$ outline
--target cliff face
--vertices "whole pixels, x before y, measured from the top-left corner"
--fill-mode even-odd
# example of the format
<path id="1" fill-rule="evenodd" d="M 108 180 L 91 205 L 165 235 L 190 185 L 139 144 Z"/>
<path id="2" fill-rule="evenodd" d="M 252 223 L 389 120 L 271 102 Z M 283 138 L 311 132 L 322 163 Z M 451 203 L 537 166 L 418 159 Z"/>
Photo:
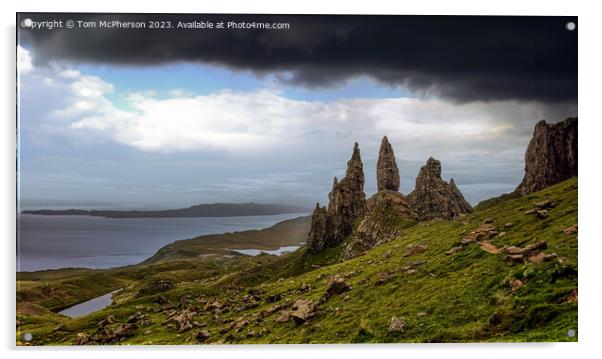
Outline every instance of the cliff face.
<path id="1" fill-rule="evenodd" d="M 426 165 L 421 168 L 416 179 L 415 190 L 407 196 L 411 207 L 415 209 L 421 221 L 436 219 L 452 219 L 464 213 L 468 213 L 472 211 L 472 207 L 464 198 L 453 180 L 449 183 L 445 182 L 441 177 L 441 162 L 431 157 L 427 160 Z"/>
<path id="2" fill-rule="evenodd" d="M 377 163 L 377 191 L 386 190 L 397 191 L 399 190 L 400 180 L 399 173 L 394 154 L 393 149 L 386 136 L 383 137 L 379 153 L 379 157 Z"/>
<path id="3" fill-rule="evenodd" d="M 335 176 L 332 190 L 329 195 L 329 203 L 327 208 L 320 208 L 319 203 L 312 216 L 312 228 L 307 244 L 310 252 L 315 254 L 321 252 L 324 248 L 336 246 L 347 236 L 352 233 L 354 224 L 357 219 L 363 217 L 366 211 L 366 202 L 364 190 L 364 181 L 363 164 L 361 160 L 360 151 L 357 143 L 355 143 L 352 156 L 348 163 L 345 177 L 339 182 Z"/>
<path id="4" fill-rule="evenodd" d="M 516 192 L 523 196 L 543 189 L 573 177 L 577 176 L 577 137 L 578 133 L 577 122 L 577 118 L 569 118 L 556 124 L 548 124 L 542 120 L 536 124 L 533 136 L 528 146 L 525 156 L 525 174 L 521 184 L 517 187 Z"/>

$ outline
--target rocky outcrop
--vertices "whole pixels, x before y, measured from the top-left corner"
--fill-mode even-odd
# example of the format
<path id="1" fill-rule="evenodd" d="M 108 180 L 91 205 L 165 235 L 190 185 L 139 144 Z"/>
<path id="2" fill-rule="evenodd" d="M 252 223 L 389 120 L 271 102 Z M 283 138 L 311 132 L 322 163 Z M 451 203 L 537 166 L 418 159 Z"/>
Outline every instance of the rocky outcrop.
<path id="1" fill-rule="evenodd" d="M 577 159 L 578 155 L 577 142 L 577 136 L 578 132 L 577 123 L 577 118 L 569 118 L 556 124 L 548 124 L 543 120 L 536 124 L 533 136 L 528 146 L 525 156 L 525 174 L 521 184 L 517 187 L 516 192 L 521 195 L 529 194 L 535 192 L 573 177 L 577 176 Z"/>
<path id="2" fill-rule="evenodd" d="M 338 183 L 335 176 L 332 192 L 329 195 L 328 216 L 331 222 L 329 226 L 330 231 L 327 241 L 327 246 L 334 246 L 339 244 L 347 235 L 351 234 L 356 219 L 363 217 L 366 210 L 366 200 L 364 190 L 364 183 L 365 181 L 359 147 L 357 143 L 355 143 L 352 156 L 347 165 L 347 169 L 345 177 Z"/>
<path id="3" fill-rule="evenodd" d="M 419 220 L 446 219 L 454 218 L 464 213 L 468 213 L 472 211 L 470 204 L 466 201 L 453 181 L 449 183 L 445 182 L 441 177 L 441 162 L 431 157 L 427 161 L 425 166 L 421 167 L 416 183 L 414 191 L 408 195 L 407 199 L 410 205 L 418 214 Z"/>
<path id="4" fill-rule="evenodd" d="M 358 225 L 356 230 L 353 234 L 351 240 L 343 252 L 342 259 L 347 260 L 358 256 L 362 254 L 366 251 L 376 246 L 387 242 L 395 238 L 400 235 L 403 229 L 416 223 L 418 216 L 414 210 L 410 208 L 406 198 L 401 193 L 389 190 L 382 190 L 373 195 L 367 202 L 367 214 Z"/>
<path id="5" fill-rule="evenodd" d="M 318 204 L 312 216 L 312 222 L 310 234 L 308 238 L 307 244 L 309 252 L 314 254 L 319 253 L 325 248 L 329 247 L 333 247 L 341 243 L 345 237 L 352 233 L 356 220 L 363 217 L 366 211 L 366 202 L 364 190 L 364 181 L 365 181 L 359 147 L 357 143 L 355 143 L 352 156 L 348 163 L 345 177 L 339 182 L 335 176 L 332 190 L 329 195 L 329 203 L 327 209 L 321 208 Z"/>
<path id="6" fill-rule="evenodd" d="M 355 144 L 352 156 L 348 163 L 345 177 L 339 182 L 335 176 L 327 207 L 321 207 L 317 204 L 312 216 L 311 228 L 307 242 L 308 252 L 312 254 L 321 253 L 325 248 L 337 246 L 347 237 L 352 235 L 342 254 L 342 260 L 350 259 L 359 256 L 369 249 L 398 237 L 404 229 L 414 224 L 418 221 L 436 219 L 450 219 L 472 211 L 472 207 L 465 199 L 453 180 L 448 183 L 441 179 L 441 162 L 430 157 L 417 176 L 415 190 L 407 197 L 397 191 L 399 187 L 399 175 L 392 148 L 386 136 L 382 140 L 377 167 L 378 192 L 366 202 L 364 191 L 364 174 L 358 144 Z"/>
<path id="7" fill-rule="evenodd" d="M 319 203 L 317 203 L 312 216 L 311 227 L 307 241 L 308 251 L 313 254 L 320 253 L 324 248 L 326 244 L 327 230 L 327 223 L 328 219 L 326 207 L 320 207 Z"/>
<path id="8" fill-rule="evenodd" d="M 399 172 L 396 163 L 395 157 L 392 146 L 391 146 L 386 135 L 382 140 L 377 163 L 377 187 L 378 191 L 384 190 L 399 191 L 400 181 Z"/>

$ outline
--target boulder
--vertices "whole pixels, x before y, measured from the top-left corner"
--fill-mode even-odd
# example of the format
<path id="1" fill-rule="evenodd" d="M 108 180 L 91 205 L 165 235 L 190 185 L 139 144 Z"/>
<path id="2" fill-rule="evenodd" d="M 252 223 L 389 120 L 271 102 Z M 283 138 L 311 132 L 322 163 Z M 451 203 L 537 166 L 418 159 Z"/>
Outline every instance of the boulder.
<path id="1" fill-rule="evenodd" d="M 577 234 L 578 232 L 578 226 L 579 225 L 575 224 L 571 226 L 563 230 L 563 231 L 566 235 L 570 235 Z"/>
<path id="2" fill-rule="evenodd" d="M 299 299 L 292 305 L 292 310 L 289 314 L 297 324 L 301 324 L 305 322 L 315 315 L 316 305 L 312 301 L 305 299 Z"/>
<path id="3" fill-rule="evenodd" d="M 425 244 L 411 244 L 406 247 L 406 249 L 404 253 L 404 257 L 411 256 L 418 253 L 421 253 L 427 250 L 427 245 Z"/>
<path id="4" fill-rule="evenodd" d="M 329 282 L 327 290 L 324 295 L 326 299 L 330 298 L 335 295 L 343 293 L 352 289 L 350 285 L 346 281 L 344 276 L 340 275 L 335 275 L 333 279 Z"/>
<path id="5" fill-rule="evenodd" d="M 390 332 L 402 332 L 406 324 L 405 319 L 400 317 L 393 316 L 390 320 L 390 322 L 388 330 Z"/>
<path id="6" fill-rule="evenodd" d="M 206 330 L 201 330 L 196 333 L 195 338 L 200 342 L 204 342 L 208 339 L 210 338 L 210 333 Z"/>

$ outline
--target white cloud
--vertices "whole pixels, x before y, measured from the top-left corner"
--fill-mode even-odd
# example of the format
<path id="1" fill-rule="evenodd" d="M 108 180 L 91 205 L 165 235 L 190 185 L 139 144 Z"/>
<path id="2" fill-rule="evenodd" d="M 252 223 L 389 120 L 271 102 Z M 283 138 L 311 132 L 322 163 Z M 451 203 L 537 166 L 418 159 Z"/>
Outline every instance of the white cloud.
<path id="1" fill-rule="evenodd" d="M 437 99 L 397 98 L 359 98 L 330 101 L 308 101 L 288 98 L 277 90 L 260 89 L 246 92 L 227 90 L 199 96 L 182 89 L 168 91 L 168 97 L 159 97 L 154 89 L 122 95 L 123 101 L 128 104 L 127 109 L 120 108 L 110 101 L 108 95 L 114 91 L 114 86 L 98 77 L 84 74 L 76 70 L 55 65 L 44 69 L 33 69 L 29 52 L 19 46 L 19 52 L 29 76 L 61 99 L 49 112 L 55 121 L 81 133 L 103 135 L 117 142 L 145 151 L 170 152 L 204 150 L 208 149 L 240 153 L 255 153 L 259 151 L 296 151 L 300 148 L 322 146 L 326 143 L 361 141 L 363 145 L 376 146 L 381 136 L 386 134 L 396 142 L 412 148 L 427 148 L 434 154 L 446 152 L 453 148 L 469 152 L 487 141 L 495 143 L 480 151 L 498 151 L 503 140 L 516 141 L 516 127 L 527 125 L 529 129 L 520 131 L 526 138 L 530 133 L 531 124 L 543 117 L 542 106 L 534 103 L 501 102 L 457 104 Z M 415 151 L 421 158 L 425 151 Z"/>
<path id="2" fill-rule="evenodd" d="M 28 50 L 27 50 L 19 45 L 17 47 L 17 68 L 20 75 L 25 74 L 29 72 L 33 69 L 32 59 L 31 55 Z"/>
<path id="3" fill-rule="evenodd" d="M 411 190 L 418 169 L 430 155 L 442 160 L 444 178 L 454 177 L 470 201 L 513 189 L 522 177 L 523 155 L 535 122 L 542 118 L 556 122 L 566 115 L 562 106 L 556 108 L 535 103 L 499 102 L 458 104 L 436 99 L 390 98 L 357 98 L 328 101 L 311 101 L 288 98 L 283 92 L 267 89 L 246 92 L 227 90 L 201 96 L 179 89 L 167 93 L 153 89 L 116 95 L 114 86 L 101 78 L 59 65 L 35 67 L 28 50 L 20 48 L 20 132 L 23 148 L 28 148 L 30 159 L 22 162 L 22 169 L 42 173 L 36 180 L 40 195 L 60 189 L 70 196 L 73 191 L 71 183 L 55 186 L 47 181 L 47 173 L 61 172 L 94 174 L 113 184 L 109 189 L 91 183 L 90 192 L 82 192 L 82 198 L 102 194 L 121 201 L 114 193 L 115 188 L 131 190 L 144 182 L 146 187 L 138 199 L 145 200 L 158 184 L 176 184 L 183 188 L 194 189 L 201 201 L 277 200 L 294 197 L 301 203 L 311 202 L 328 192 L 332 176 L 341 176 L 354 141 L 360 142 L 366 173 L 366 188 L 375 188 L 375 167 L 380 139 L 387 134 L 393 144 L 400 169 L 404 194 Z M 190 203 L 190 194 L 182 190 L 181 203 Z M 141 151 L 125 151 L 115 142 Z M 164 199 L 171 202 L 175 195 L 171 192 Z M 127 178 L 112 174 L 128 172 Z"/>
<path id="4" fill-rule="evenodd" d="M 508 119 L 492 116 L 483 104 L 456 105 L 438 100 L 426 100 L 406 98 L 372 99 L 345 99 L 331 102 L 309 101 L 290 99 L 277 92 L 265 90 L 246 92 L 224 91 L 202 96 L 180 95 L 167 98 L 156 98 L 143 93 L 134 93 L 127 98 L 133 110 L 127 111 L 117 110 L 104 96 L 112 87 L 84 75 L 71 85 L 74 100 L 70 106 L 58 112 L 71 115 L 96 110 L 71 123 L 71 127 L 81 130 L 93 130 L 102 131 L 117 141 L 143 150 L 169 152 L 210 148 L 234 151 L 250 151 L 290 146 L 306 142 L 308 133 L 317 131 L 327 137 L 336 137 L 336 134 L 347 133 L 356 137 L 374 133 L 401 137 L 407 140 L 454 141 L 470 136 L 474 139 L 496 139 L 512 126 Z M 514 108 L 513 114 L 518 114 L 526 118 L 533 118 L 533 107 L 529 105 L 511 104 Z"/>
<path id="5" fill-rule="evenodd" d="M 29 85 L 35 85 L 61 99 L 48 111 L 55 122 L 76 131 L 107 136 L 117 142 L 146 151 L 171 152 L 210 149 L 241 153 L 252 153 L 264 150 L 295 151 L 302 147 L 322 146 L 328 142 L 372 141 L 375 146 L 381 135 L 386 135 L 410 147 L 430 146 L 441 150 L 458 143 L 465 147 L 472 142 L 495 141 L 508 136 L 515 125 L 522 122 L 531 123 L 541 118 L 541 106 L 530 103 L 511 103 L 507 102 L 456 104 L 438 99 L 392 98 L 366 98 L 342 99 L 328 102 L 291 99 L 276 90 L 260 90 L 244 92 L 226 90 L 207 95 L 196 96 L 188 91 L 177 89 L 170 91 L 168 97 L 158 97 L 155 90 L 128 93 L 122 98 L 129 106 L 127 110 L 118 107 L 109 100 L 108 95 L 114 91 L 114 86 L 98 77 L 84 74 L 76 70 L 56 65 L 42 69 L 34 69 L 28 50 L 18 47 L 21 65 L 31 80 Z"/>

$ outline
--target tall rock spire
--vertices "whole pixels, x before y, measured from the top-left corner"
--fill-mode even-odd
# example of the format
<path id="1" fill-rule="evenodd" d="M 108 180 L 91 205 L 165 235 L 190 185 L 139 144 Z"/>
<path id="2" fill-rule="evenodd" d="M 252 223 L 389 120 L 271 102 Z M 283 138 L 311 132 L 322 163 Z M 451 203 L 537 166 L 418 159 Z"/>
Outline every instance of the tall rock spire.
<path id="1" fill-rule="evenodd" d="M 338 181 L 336 177 L 334 178 L 332 190 L 329 194 L 329 203 L 327 209 L 321 208 L 317 206 L 312 217 L 312 229 L 308 238 L 308 248 L 311 253 L 318 253 L 325 248 L 335 246 L 342 242 L 352 231 L 356 220 L 363 217 L 366 211 L 366 200 L 364 190 L 364 179 L 363 165 L 360 154 L 359 145 L 355 143 L 351 158 L 347 163 L 347 168 L 345 177 Z"/>
<path id="2" fill-rule="evenodd" d="M 392 147 L 388 140 L 387 136 L 384 136 L 382 140 L 377 163 L 377 191 L 386 190 L 398 191 L 400 183 L 399 173 L 395 158 L 394 152 Z"/>
<path id="3" fill-rule="evenodd" d="M 312 254 L 317 254 L 323 251 L 326 243 L 327 227 L 327 212 L 325 207 L 320 207 L 319 203 L 317 203 L 312 216 L 311 227 L 309 235 L 307 241 L 308 251 Z"/>

